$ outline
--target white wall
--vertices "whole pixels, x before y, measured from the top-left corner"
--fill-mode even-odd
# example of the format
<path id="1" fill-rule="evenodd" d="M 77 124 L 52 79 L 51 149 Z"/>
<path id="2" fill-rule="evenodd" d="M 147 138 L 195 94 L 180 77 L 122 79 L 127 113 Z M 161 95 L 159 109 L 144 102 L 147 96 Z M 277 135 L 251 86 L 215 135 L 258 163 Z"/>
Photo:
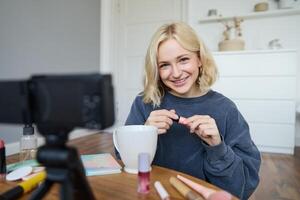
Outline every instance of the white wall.
<path id="1" fill-rule="evenodd" d="M 33 74 L 40 73 L 68 73 L 91 72 L 99 72 L 100 38 L 100 0 L 20 0 L 0 0 L 0 79 L 27 78 Z M 9 125 L 0 124 L 0 138 L 4 138 L 6 143 L 10 143 L 19 140 L 20 135 L 22 130 L 21 126 Z M 5 94 L 1 93 L 0 98 L 5 98 Z"/>
<path id="2" fill-rule="evenodd" d="M 269 41 L 276 38 L 280 39 L 280 41 L 284 48 L 291 49 L 298 49 L 298 61 L 297 84 L 297 105 L 300 105 L 300 36 L 300 15 L 299 15 L 256 19 L 245 20 L 242 24 L 243 37 L 246 43 L 246 49 L 250 50 L 261 49 L 266 49 Z M 258 1 L 248 0 L 225 0 L 227 1 L 217 0 L 204 1 L 194 0 L 189 0 L 188 5 L 188 23 L 193 26 L 206 43 L 206 44 L 212 51 L 216 51 L 218 48 L 218 43 L 222 38 L 222 33 L 225 27 L 219 22 L 207 24 L 200 24 L 198 19 L 205 17 L 209 9 L 216 8 L 218 12 L 224 16 L 229 15 L 241 15 L 244 13 L 249 13 L 253 11 L 254 4 Z M 296 145 L 300 147 L 300 117 L 298 114 L 296 125 Z M 277 5 L 275 1 L 269 0 L 270 9 L 277 9 Z M 295 6 L 300 9 L 300 1 L 298 1 Z"/>

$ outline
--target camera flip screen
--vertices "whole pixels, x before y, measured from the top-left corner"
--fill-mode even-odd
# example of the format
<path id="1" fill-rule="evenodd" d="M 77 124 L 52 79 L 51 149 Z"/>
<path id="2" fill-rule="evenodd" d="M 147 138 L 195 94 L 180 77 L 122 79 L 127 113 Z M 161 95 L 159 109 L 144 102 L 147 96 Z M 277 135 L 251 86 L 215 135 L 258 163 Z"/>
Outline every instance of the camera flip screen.
<path id="1" fill-rule="evenodd" d="M 90 74 L 88 75 L 47 75 L 33 76 L 30 80 L 14 81 L 0 81 L 0 90 L 1 94 L 0 103 L 0 123 L 36 123 L 37 127 L 56 128 L 67 128 L 82 127 L 94 129 L 102 129 L 111 126 L 114 122 L 114 101 L 111 75 Z"/>

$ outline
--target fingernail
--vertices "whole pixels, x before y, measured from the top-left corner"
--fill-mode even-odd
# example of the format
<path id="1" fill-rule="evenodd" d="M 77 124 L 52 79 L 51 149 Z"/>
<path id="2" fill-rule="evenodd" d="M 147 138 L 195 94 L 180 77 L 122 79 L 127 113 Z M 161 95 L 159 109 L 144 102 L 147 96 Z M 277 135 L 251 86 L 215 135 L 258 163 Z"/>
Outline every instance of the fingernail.
<path id="1" fill-rule="evenodd" d="M 177 119 L 171 119 L 174 121 L 178 123 L 179 123 L 180 118 L 181 117 L 177 115 Z"/>

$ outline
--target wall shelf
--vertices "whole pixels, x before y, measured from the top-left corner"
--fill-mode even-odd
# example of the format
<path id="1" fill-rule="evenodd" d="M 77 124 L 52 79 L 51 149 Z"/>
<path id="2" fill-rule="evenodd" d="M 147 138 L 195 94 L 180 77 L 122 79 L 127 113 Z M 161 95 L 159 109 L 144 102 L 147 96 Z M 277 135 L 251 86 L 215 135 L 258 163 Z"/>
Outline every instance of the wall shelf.
<path id="1" fill-rule="evenodd" d="M 209 23 L 225 21 L 233 20 L 235 17 L 240 18 L 246 19 L 265 18 L 271 17 L 282 16 L 299 15 L 300 13 L 300 9 L 282 9 L 280 10 L 275 10 L 260 12 L 254 12 L 246 14 L 237 15 L 227 16 L 210 17 L 206 17 L 199 20 L 199 23 L 203 24 L 205 23 Z"/>

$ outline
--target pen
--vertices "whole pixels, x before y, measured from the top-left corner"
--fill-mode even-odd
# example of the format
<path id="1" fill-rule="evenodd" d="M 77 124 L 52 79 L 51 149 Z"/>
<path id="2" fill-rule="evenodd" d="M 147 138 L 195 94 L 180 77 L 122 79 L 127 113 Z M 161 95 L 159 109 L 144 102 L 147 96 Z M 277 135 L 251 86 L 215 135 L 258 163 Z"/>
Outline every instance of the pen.
<path id="1" fill-rule="evenodd" d="M 156 190 L 157 190 L 158 193 L 161 199 L 162 200 L 170 200 L 169 194 L 167 192 L 163 186 L 159 181 L 155 181 L 154 185 Z"/>
<path id="2" fill-rule="evenodd" d="M 177 175 L 177 178 L 193 189 L 197 192 L 201 194 L 205 199 L 210 200 L 230 200 L 232 197 L 233 196 L 229 193 L 225 191 L 218 191 L 208 188 L 190 180 L 180 175 Z"/>
<path id="3" fill-rule="evenodd" d="M 32 190 L 38 186 L 38 184 L 45 180 L 46 176 L 46 172 L 45 171 L 41 171 L 43 172 L 40 172 L 36 175 L 30 179 L 22 182 L 15 187 L 1 194 L 0 195 L 0 200 L 13 200 L 17 199 L 23 195 L 24 194 Z"/>
<path id="4" fill-rule="evenodd" d="M 3 180 L 5 180 L 6 172 L 6 160 L 5 149 L 5 145 L 4 141 L 0 139 L 0 181 Z"/>
<path id="5" fill-rule="evenodd" d="M 176 178 L 175 177 L 171 177 L 169 180 L 169 181 L 173 187 L 174 186 L 177 189 L 179 193 L 183 195 L 186 199 L 191 200 L 203 200 L 203 198 L 195 192 L 193 191 L 187 186 Z"/>

